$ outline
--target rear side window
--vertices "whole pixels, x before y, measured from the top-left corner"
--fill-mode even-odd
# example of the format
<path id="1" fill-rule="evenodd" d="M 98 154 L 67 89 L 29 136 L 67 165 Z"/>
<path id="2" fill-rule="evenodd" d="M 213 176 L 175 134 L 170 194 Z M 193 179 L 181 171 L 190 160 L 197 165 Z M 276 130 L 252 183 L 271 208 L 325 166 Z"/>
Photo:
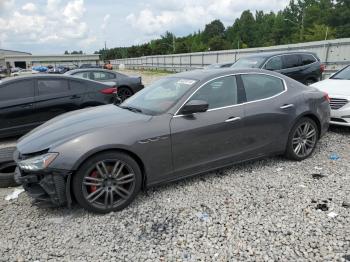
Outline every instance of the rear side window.
<path id="1" fill-rule="evenodd" d="M 285 89 L 283 82 L 281 79 L 272 76 L 266 75 L 262 75 L 248 74 L 246 75 L 241 75 L 242 80 L 245 88 L 246 96 L 248 102 L 268 98 L 274 96 L 284 91 Z"/>
<path id="2" fill-rule="evenodd" d="M 283 67 L 284 69 L 296 67 L 301 66 L 300 56 L 298 55 L 284 55 L 283 57 L 284 63 Z"/>
<path id="3" fill-rule="evenodd" d="M 92 72 L 91 75 L 91 79 L 94 80 L 98 81 L 114 79 L 115 78 L 114 74 L 110 73 L 102 72 Z"/>
<path id="4" fill-rule="evenodd" d="M 5 101 L 24 98 L 33 97 L 34 97 L 34 81 L 32 80 L 22 80 L 20 81 L 16 81 L 11 83 L 0 85 L 0 101 Z"/>
<path id="5" fill-rule="evenodd" d="M 68 81 L 63 79 L 39 79 L 38 82 L 38 94 L 40 95 L 44 95 L 62 93 L 67 92 L 69 88 L 68 87 Z"/>
<path id="6" fill-rule="evenodd" d="M 302 53 L 301 58 L 302 65 L 306 65 L 314 63 L 316 61 L 314 57 L 314 56 L 307 54 L 303 54 Z"/>
<path id="7" fill-rule="evenodd" d="M 223 77 L 212 81 L 206 84 L 197 91 L 191 98 L 191 100 L 202 100 L 208 102 L 209 106 L 209 109 L 211 109 L 228 106 L 237 104 L 238 99 L 237 96 L 237 91 L 236 76 L 226 76 L 228 77 Z"/>

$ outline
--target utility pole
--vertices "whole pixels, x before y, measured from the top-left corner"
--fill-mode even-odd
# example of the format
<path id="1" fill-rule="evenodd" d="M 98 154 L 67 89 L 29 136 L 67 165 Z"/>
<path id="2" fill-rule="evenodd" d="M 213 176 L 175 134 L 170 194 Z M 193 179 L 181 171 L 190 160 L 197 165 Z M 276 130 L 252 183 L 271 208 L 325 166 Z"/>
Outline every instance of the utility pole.
<path id="1" fill-rule="evenodd" d="M 105 52 L 107 49 L 106 44 L 106 40 L 104 43 L 105 48 L 104 46 Z"/>
<path id="2" fill-rule="evenodd" d="M 302 18 L 301 24 L 300 35 L 300 39 L 301 43 L 303 41 L 304 33 L 304 21 L 305 13 L 303 9 Z"/>
<path id="3" fill-rule="evenodd" d="M 173 35 L 173 52 L 174 54 L 176 50 L 175 41 L 175 35 Z"/>

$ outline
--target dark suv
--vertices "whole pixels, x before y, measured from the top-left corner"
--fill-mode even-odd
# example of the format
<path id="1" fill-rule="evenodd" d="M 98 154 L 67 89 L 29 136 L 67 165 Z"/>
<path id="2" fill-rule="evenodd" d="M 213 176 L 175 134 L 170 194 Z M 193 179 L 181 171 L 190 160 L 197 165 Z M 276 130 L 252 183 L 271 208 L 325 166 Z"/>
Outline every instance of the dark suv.
<path id="1" fill-rule="evenodd" d="M 316 54 L 311 52 L 273 52 L 271 53 L 261 53 L 244 57 L 240 59 L 232 65 L 232 68 L 259 68 L 278 72 L 296 80 L 306 85 L 309 85 L 316 82 L 321 80 L 322 74 L 324 70 L 324 65 L 320 61 Z"/>
<path id="2" fill-rule="evenodd" d="M 60 114 L 77 109 L 106 104 L 114 102 L 114 94 L 117 90 L 114 83 L 102 83 L 94 81 L 76 78 L 72 76 L 52 75 L 39 75 L 10 78 L 0 81 L 0 137 L 6 137 L 23 134 L 46 121 Z"/>

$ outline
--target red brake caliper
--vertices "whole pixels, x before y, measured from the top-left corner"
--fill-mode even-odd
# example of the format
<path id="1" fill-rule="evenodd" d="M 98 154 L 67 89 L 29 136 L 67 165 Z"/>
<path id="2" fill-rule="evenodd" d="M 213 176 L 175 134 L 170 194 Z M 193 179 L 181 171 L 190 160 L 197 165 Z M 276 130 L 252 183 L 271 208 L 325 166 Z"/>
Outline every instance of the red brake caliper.
<path id="1" fill-rule="evenodd" d="M 97 186 L 90 186 L 90 189 L 91 193 L 96 191 L 97 190 Z M 97 178 L 97 171 L 93 171 L 90 176 L 90 177 Z"/>

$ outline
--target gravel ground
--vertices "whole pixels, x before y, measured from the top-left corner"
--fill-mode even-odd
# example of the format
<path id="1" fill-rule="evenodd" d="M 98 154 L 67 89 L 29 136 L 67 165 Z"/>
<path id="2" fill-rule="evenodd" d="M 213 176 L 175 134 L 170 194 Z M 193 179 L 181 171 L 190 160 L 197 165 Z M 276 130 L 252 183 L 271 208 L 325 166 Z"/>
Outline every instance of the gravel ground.
<path id="1" fill-rule="evenodd" d="M 313 157 L 301 162 L 288 161 L 280 157 L 271 158 L 247 163 L 156 188 L 141 193 L 136 199 L 133 204 L 123 211 L 102 216 L 89 213 L 78 207 L 71 208 L 49 209 L 38 208 L 31 205 L 31 201 L 24 192 L 16 200 L 4 201 L 5 196 L 14 189 L 0 189 L 0 223 L 3 236 L 0 240 L 0 261 L 106 261 L 279 261 L 350 261 L 350 129 L 342 128 L 333 128 L 321 141 Z M 330 156 L 336 154 L 341 158 L 333 161 Z"/>

